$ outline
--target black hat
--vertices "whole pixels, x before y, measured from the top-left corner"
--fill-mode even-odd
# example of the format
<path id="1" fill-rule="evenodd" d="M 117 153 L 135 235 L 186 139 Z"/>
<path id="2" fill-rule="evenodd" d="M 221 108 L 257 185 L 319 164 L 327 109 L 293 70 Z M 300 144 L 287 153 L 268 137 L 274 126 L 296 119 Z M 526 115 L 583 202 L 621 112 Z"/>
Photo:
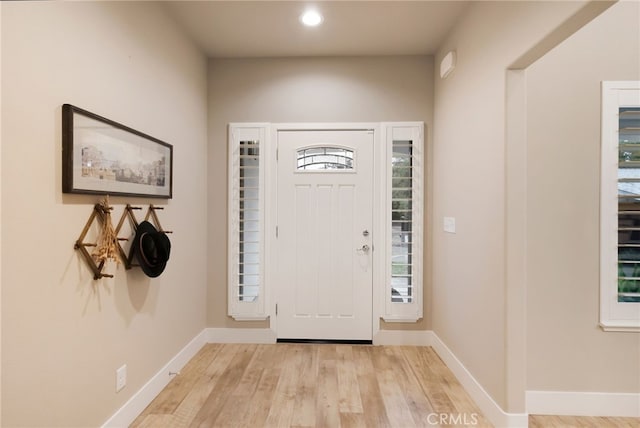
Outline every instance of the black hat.
<path id="1" fill-rule="evenodd" d="M 132 248 L 135 254 L 139 264 L 145 274 L 150 277 L 158 277 L 164 270 L 169 257 L 171 245 L 170 241 L 166 233 L 157 231 L 155 227 L 148 221 L 142 221 L 136 229 L 136 234 L 132 243 Z"/>

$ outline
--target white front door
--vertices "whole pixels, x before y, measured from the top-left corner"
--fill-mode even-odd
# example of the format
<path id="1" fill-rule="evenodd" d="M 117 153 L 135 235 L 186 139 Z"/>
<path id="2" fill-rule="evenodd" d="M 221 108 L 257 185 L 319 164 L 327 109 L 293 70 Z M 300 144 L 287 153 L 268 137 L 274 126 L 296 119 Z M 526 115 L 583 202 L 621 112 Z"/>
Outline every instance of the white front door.
<path id="1" fill-rule="evenodd" d="M 277 330 L 278 338 L 289 339 L 372 340 L 372 252 L 373 199 L 372 195 L 374 136 L 371 130 L 354 130 L 284 131 L 280 130 L 277 139 L 279 153 L 278 168 L 278 231 Z"/>

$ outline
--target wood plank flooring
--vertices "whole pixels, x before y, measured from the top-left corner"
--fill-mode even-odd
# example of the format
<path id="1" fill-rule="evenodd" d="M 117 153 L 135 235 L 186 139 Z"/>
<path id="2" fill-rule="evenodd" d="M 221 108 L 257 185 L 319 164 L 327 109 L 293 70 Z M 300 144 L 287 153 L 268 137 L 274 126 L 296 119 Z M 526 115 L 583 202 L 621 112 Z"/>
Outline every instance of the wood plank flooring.
<path id="1" fill-rule="evenodd" d="M 208 344 L 195 356 L 133 423 L 132 427 L 360 427 L 376 427 L 463 426 L 471 424 L 480 427 L 492 426 L 434 351 L 428 347 L 403 347 L 356 345 L 274 344 L 266 345 L 244 344 Z"/>
<path id="2" fill-rule="evenodd" d="M 373 428 L 382 427 L 405 428 L 410 427 L 465 426 L 488 427 L 492 426 L 432 348 L 353 345 L 278 344 L 268 345 L 242 344 L 208 344 L 193 358 L 130 426 L 139 428 L 218 427 L 360 427 Z M 529 428 L 640 428 L 640 418 L 604 418 L 530 415 Z"/>
<path id="3" fill-rule="evenodd" d="M 640 418 L 618 417 L 601 417 L 551 416 L 529 415 L 529 428 L 640 428 Z"/>

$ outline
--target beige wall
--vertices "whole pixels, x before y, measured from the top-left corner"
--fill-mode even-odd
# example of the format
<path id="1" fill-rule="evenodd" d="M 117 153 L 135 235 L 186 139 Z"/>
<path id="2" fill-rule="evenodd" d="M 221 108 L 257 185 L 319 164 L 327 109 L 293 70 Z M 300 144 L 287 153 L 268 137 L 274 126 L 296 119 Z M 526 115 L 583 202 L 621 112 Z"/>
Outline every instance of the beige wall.
<path id="1" fill-rule="evenodd" d="M 2 277 L 2 246 L 0 245 L 0 426 L 2 419 L 2 366 L 1 362 L 2 350 Z M 0 243 L 2 242 L 2 149 L 1 151 L 2 143 L 2 134 L 0 131 Z M 2 113 L 2 98 L 0 95 L 0 129 L 1 131 L 2 119 L 1 121 Z M 2 82 L 2 57 L 0 54 L 0 82 Z M 1 54 L 2 38 L 2 31 L 0 31 L 0 52 Z M 2 21 L 2 7 L 0 7 L 0 25 Z"/>
<path id="2" fill-rule="evenodd" d="M 433 152 L 434 177 L 432 242 L 433 248 L 433 308 L 432 315 L 433 329 L 497 403 L 507 412 L 523 412 L 524 381 L 519 389 L 510 387 L 506 368 L 512 363 L 508 357 L 506 300 L 510 284 L 505 281 L 506 264 L 505 203 L 505 126 L 506 72 L 512 63 L 535 47 L 583 6 L 583 2 L 473 2 L 445 41 L 436 56 L 436 68 L 448 50 L 457 50 L 458 63 L 453 73 L 445 80 L 436 77 L 435 84 Z M 457 234 L 443 233 L 442 224 L 444 216 L 456 217 Z M 514 377 L 524 378 L 524 372 Z"/>
<path id="3" fill-rule="evenodd" d="M 160 6 L 151 3 L 99 2 L 2 2 L 2 14 L 2 426 L 100 426 L 205 327 L 206 254 L 206 60 L 182 34 Z M 61 194 L 61 105 L 69 102 L 174 144 L 174 199 L 160 202 L 166 209 L 159 214 L 164 227 L 173 230 L 171 260 L 161 277 L 151 280 L 137 268 L 127 271 L 118 266 L 114 279 L 92 280 L 92 274 L 73 247 L 98 197 Z M 128 366 L 128 386 L 115 394 L 115 370 L 125 362 Z M 117 220 L 126 202 L 143 205 L 157 200 L 111 198 Z"/>
<path id="4" fill-rule="evenodd" d="M 237 323 L 226 317 L 227 122 L 275 122 L 426 121 L 430 171 L 428 220 L 434 219 L 431 245 L 433 289 L 426 277 L 425 319 L 416 324 L 386 325 L 382 328 L 433 329 L 504 410 L 521 411 L 509 407 L 505 302 L 510 284 L 505 282 L 505 70 L 581 7 L 582 2 L 474 2 L 437 53 L 435 66 L 450 48 L 458 51 L 458 67 L 446 81 L 434 78 L 432 57 L 211 60 L 208 64 L 159 6 L 149 3 L 82 3 L 2 2 L 2 78 L 1 219 L 2 425 L 99 426 L 204 327 L 264 327 L 266 323 Z M 621 48 L 611 60 L 627 71 L 609 65 L 611 39 L 597 31 L 619 37 L 617 19 L 631 19 L 631 13 L 619 12 L 560 48 L 530 68 L 529 222 L 527 232 L 536 237 L 529 243 L 528 389 L 638 391 L 638 367 L 626 378 L 624 367 L 639 359 L 636 337 L 597 330 L 597 247 L 597 210 L 597 179 L 592 173 L 597 166 L 593 81 L 634 77 Z M 116 269 L 116 279 L 96 282 L 73 247 L 97 197 L 61 195 L 61 105 L 67 101 L 174 144 L 174 196 L 160 216 L 165 227 L 174 231 L 171 262 L 162 276 L 151 281 L 137 270 Z M 549 240 L 561 248 L 575 238 L 584 243 L 579 254 L 573 253 L 566 266 L 545 252 Z M 588 149 L 576 152 L 585 167 L 567 174 L 564 159 L 577 155 L 567 141 L 588 141 Z M 126 362 L 129 369 L 128 386 L 115 394 L 115 369 Z M 458 234 L 442 233 L 442 216 L 456 216 Z M 569 117 L 571 128 L 556 117 L 581 103 L 590 106 Z M 117 218 L 126 202 L 145 204 L 158 201 L 112 198 Z M 579 188 L 573 204 L 566 203 L 566 189 L 573 184 Z M 590 60 L 594 43 L 607 58 Z M 559 181 L 544 176 L 547 160 Z M 550 208 L 546 193 L 559 202 Z M 561 301 L 578 296 L 574 306 Z M 559 94 L 560 107 L 549 110 Z M 582 281 L 572 280 L 578 266 Z M 594 365 L 603 372 L 592 375 Z"/>
<path id="5" fill-rule="evenodd" d="M 528 126 L 527 201 L 528 234 L 527 315 L 527 390 L 624 392 L 640 392 L 640 335 L 636 333 L 619 333 L 603 332 L 599 327 L 599 220 L 600 114 L 600 81 L 605 80 L 640 80 L 640 2 L 620 2 L 527 69 Z"/>
<path id="6" fill-rule="evenodd" d="M 208 325 L 212 327 L 267 327 L 268 323 L 235 322 L 227 316 L 226 268 L 227 180 L 227 123 L 232 122 L 343 122 L 424 121 L 426 126 L 426 144 L 431 144 L 433 61 L 431 57 L 368 57 L 363 58 L 269 59 L 241 60 L 210 60 L 209 65 L 209 209 L 210 217 L 209 250 L 210 257 L 208 308 Z M 392 328 L 417 329 L 429 329 L 428 314 L 429 289 L 425 294 L 425 318 L 416 324 L 403 324 Z"/>
<path id="7" fill-rule="evenodd" d="M 2 350 L 2 245 L 0 244 L 0 425 L 2 425 Z M 0 243 L 2 242 L 2 131 L 2 96 L 0 96 Z M 2 55 L 0 55 L 0 88 L 1 90 L 2 74 Z M 2 28 L 0 25 L 0 53 L 2 52 Z M 2 23 L 2 7 L 0 7 L 0 24 Z"/>

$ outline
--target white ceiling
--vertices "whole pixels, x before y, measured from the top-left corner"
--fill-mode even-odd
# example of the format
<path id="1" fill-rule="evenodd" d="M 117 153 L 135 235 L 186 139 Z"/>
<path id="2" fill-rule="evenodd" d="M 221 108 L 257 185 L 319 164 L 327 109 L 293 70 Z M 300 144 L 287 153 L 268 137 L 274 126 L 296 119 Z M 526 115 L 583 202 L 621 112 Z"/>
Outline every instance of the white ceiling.
<path id="1" fill-rule="evenodd" d="M 433 54 L 469 2 L 468 1 L 318 1 L 314 2 L 292 1 L 172 1 L 166 2 L 169 11 L 191 37 L 209 57 L 278 57 L 303 56 L 414 55 Z M 324 23 L 315 29 L 303 27 L 297 19 L 307 7 L 313 7 L 324 15 Z"/>

